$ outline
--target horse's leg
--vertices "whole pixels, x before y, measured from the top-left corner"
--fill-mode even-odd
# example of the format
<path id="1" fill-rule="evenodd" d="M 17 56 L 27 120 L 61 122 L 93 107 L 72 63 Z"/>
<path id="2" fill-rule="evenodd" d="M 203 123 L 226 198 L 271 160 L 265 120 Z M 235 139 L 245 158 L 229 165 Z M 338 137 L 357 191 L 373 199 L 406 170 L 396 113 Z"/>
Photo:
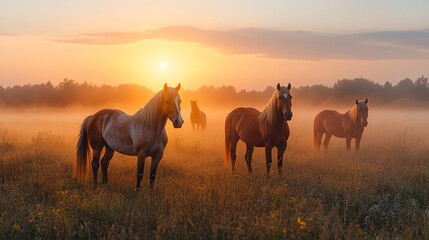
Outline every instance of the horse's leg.
<path id="1" fill-rule="evenodd" d="M 248 172 L 250 173 L 252 172 L 252 168 L 251 164 L 253 151 L 254 151 L 254 147 L 247 144 L 246 145 L 246 150 L 245 159 L 247 164 Z"/>
<path id="2" fill-rule="evenodd" d="M 110 147 L 106 145 L 105 148 L 105 153 L 101 161 L 102 173 L 102 183 L 107 183 L 107 172 L 109 165 L 109 163 L 112 158 L 114 154 L 114 150 L 110 148 Z"/>
<path id="3" fill-rule="evenodd" d="M 351 147 L 351 139 L 352 138 L 348 137 L 346 139 L 346 145 L 347 151 L 349 151 Z"/>
<path id="4" fill-rule="evenodd" d="M 95 186 L 97 183 L 97 173 L 100 165 L 99 161 L 102 150 L 103 147 L 98 147 L 93 149 L 92 167 L 93 171 L 93 179 Z"/>
<path id="5" fill-rule="evenodd" d="M 153 157 L 152 158 L 150 170 L 150 187 L 152 190 L 155 182 L 156 174 L 156 173 L 158 165 L 163 155 L 163 151 L 160 151 L 151 156 Z"/>
<path id="6" fill-rule="evenodd" d="M 332 136 L 332 134 L 326 132 L 325 135 L 324 142 L 323 140 L 324 149 L 327 150 L 328 148 L 329 143 Z"/>
<path id="7" fill-rule="evenodd" d="M 136 192 L 140 190 L 142 178 L 143 178 L 144 166 L 145 160 L 147 156 L 146 154 L 142 153 L 138 155 L 137 160 L 137 171 L 136 175 L 137 177 L 136 186 L 135 190 Z"/>
<path id="8" fill-rule="evenodd" d="M 266 164 L 267 170 L 267 176 L 269 176 L 270 168 L 272 164 L 272 148 L 274 147 L 270 146 L 266 146 L 265 149 Z"/>
<path id="9" fill-rule="evenodd" d="M 287 142 L 285 141 L 278 146 L 277 147 L 277 151 L 278 167 L 278 172 L 280 176 L 282 173 L 283 157 L 285 151 L 287 146 Z"/>
<path id="10" fill-rule="evenodd" d="M 355 146 L 356 150 L 359 150 L 360 146 L 361 137 L 357 137 L 355 140 Z"/>

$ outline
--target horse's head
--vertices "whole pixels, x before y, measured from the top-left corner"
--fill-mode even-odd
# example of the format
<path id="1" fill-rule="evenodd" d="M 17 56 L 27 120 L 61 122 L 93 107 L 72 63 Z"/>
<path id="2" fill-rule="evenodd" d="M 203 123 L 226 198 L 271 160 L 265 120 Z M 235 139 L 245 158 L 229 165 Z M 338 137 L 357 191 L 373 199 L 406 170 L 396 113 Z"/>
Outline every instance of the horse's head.
<path id="1" fill-rule="evenodd" d="M 181 86 L 179 82 L 177 87 L 173 88 L 169 87 L 165 83 L 162 98 L 162 105 L 161 109 L 162 115 L 168 118 L 172 123 L 175 129 L 176 128 L 181 128 L 181 127 L 184 122 L 184 121 L 181 115 L 181 110 L 180 103 L 181 105 L 181 100 L 180 96 L 178 92 L 179 91 Z"/>
<path id="2" fill-rule="evenodd" d="M 281 109 L 284 115 L 284 118 L 289 121 L 290 120 L 292 119 L 293 114 L 291 110 L 292 104 L 292 96 L 290 92 L 291 86 L 290 82 L 287 87 L 283 86 L 281 86 L 278 82 L 277 87 L 279 99 L 277 102 L 277 109 Z"/>
<path id="3" fill-rule="evenodd" d="M 363 126 L 364 127 L 366 127 L 368 124 L 367 117 L 368 119 L 368 99 L 366 99 L 363 101 L 356 100 L 356 103 L 358 112 L 358 116 L 359 120 Z"/>
<path id="4" fill-rule="evenodd" d="M 193 101 L 194 100 L 190 100 L 191 105 L 191 109 L 196 109 L 197 107 L 197 100 Z"/>

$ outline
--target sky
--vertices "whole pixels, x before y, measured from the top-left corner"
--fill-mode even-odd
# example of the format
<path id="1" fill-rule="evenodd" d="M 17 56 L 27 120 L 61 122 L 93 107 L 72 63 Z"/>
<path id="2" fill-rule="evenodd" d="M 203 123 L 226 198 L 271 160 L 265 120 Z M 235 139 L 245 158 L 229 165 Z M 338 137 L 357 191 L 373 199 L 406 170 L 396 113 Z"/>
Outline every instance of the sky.
<path id="1" fill-rule="evenodd" d="M 138 1 L 96 0 L 54 1 L 50 0 L 28 1 L 19 0 L 13 1 L 0 0 L 0 86 L 8 86 L 49 82 L 56 84 L 67 78 L 99 85 L 104 84 L 114 85 L 133 83 L 146 86 L 154 90 L 160 89 L 165 82 L 174 86 L 180 82 L 185 89 L 197 89 L 203 85 L 232 85 L 238 89 L 263 90 L 267 85 L 275 86 L 277 82 L 299 86 L 316 84 L 333 85 L 338 79 L 363 77 L 383 84 L 386 80 L 395 83 L 405 78 L 416 79 L 422 75 L 429 76 L 429 19 L 427 15 L 429 1 L 367 0 L 354 1 L 336 0 L 292 1 L 231 1 L 221 0 L 206 2 L 193 0 L 173 1 Z"/>

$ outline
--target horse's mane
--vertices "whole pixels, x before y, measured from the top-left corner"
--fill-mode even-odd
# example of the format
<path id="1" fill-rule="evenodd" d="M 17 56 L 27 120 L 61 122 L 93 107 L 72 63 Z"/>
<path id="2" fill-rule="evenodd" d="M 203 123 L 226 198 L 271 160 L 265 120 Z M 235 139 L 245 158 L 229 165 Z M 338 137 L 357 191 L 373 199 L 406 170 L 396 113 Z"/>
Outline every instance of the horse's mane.
<path id="1" fill-rule="evenodd" d="M 257 120 L 261 123 L 266 122 L 269 124 L 275 124 L 276 118 L 275 113 L 276 115 L 276 102 L 280 95 L 278 90 L 275 90 L 273 94 L 268 102 L 266 107 L 258 117 Z M 281 87 L 281 92 L 284 93 L 290 94 L 290 91 L 285 87 Z"/>
<path id="2" fill-rule="evenodd" d="M 359 120 L 359 115 L 358 117 L 359 109 L 358 104 L 354 104 L 352 108 L 348 111 L 346 112 L 346 116 L 347 116 L 351 119 L 354 124 L 356 124 Z"/>
<path id="3" fill-rule="evenodd" d="M 163 90 L 162 90 L 152 97 L 146 105 L 135 113 L 131 118 L 133 120 L 143 124 L 143 125 L 147 126 L 151 126 L 156 122 L 157 122 L 160 115 L 161 106 L 163 98 Z"/>

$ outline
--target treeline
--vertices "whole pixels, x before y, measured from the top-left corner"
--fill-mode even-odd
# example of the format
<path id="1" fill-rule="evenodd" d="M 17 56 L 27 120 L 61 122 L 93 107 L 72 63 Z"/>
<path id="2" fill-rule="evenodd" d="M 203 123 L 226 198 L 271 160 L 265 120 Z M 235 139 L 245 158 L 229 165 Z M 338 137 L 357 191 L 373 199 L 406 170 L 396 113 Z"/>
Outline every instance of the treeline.
<path id="1" fill-rule="evenodd" d="M 91 84 L 85 82 L 80 84 L 73 80 L 69 79 L 65 79 L 55 87 L 51 82 L 36 84 L 18 85 L 11 87 L 0 87 L 0 106 L 7 107 L 59 107 L 82 106 L 103 106 L 112 104 L 119 105 L 132 105 L 136 102 L 145 102 L 153 95 L 153 91 L 145 87 L 133 84 L 125 84 L 113 87 L 108 85 L 99 86 Z"/>
<path id="2" fill-rule="evenodd" d="M 125 84 L 117 86 L 104 85 L 100 86 L 86 83 L 79 83 L 70 79 L 65 79 L 56 86 L 49 82 L 40 84 L 31 84 L 4 88 L 0 86 L 0 106 L 5 107 L 64 107 L 79 106 L 134 107 L 141 107 L 156 93 L 145 87 L 133 84 Z M 332 104 L 350 105 L 356 99 L 362 99 L 369 98 L 372 105 L 384 105 L 388 107 L 429 107 L 429 89 L 428 78 L 422 76 L 414 81 L 410 79 L 403 79 L 394 86 L 389 82 L 381 84 L 362 78 L 338 80 L 332 87 L 322 85 L 302 86 L 293 88 L 292 92 L 294 104 L 313 106 Z M 260 106 L 266 103 L 275 89 L 274 86 L 268 86 L 264 91 L 248 91 L 244 90 L 238 91 L 232 86 L 215 87 L 211 86 L 204 86 L 196 90 L 181 90 L 181 94 L 184 101 L 197 100 L 203 105 L 207 107 L 246 106 Z"/>

